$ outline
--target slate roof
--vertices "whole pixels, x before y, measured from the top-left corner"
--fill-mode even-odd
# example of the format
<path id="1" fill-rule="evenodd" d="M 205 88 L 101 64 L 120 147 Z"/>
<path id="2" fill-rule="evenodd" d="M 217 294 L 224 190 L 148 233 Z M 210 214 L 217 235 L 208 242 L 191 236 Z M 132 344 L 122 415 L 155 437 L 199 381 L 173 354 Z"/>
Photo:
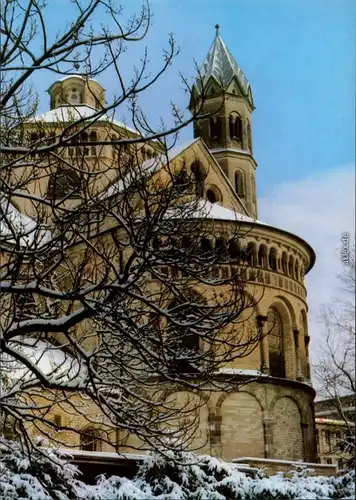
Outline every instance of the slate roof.
<path id="1" fill-rule="evenodd" d="M 219 26 L 216 24 L 216 36 L 200 69 L 200 74 L 194 86 L 198 93 L 202 85 L 206 85 L 210 79 L 214 79 L 223 89 L 227 89 L 233 79 L 236 78 L 243 94 L 248 97 L 251 105 L 253 106 L 251 87 L 245 75 L 219 34 Z"/>

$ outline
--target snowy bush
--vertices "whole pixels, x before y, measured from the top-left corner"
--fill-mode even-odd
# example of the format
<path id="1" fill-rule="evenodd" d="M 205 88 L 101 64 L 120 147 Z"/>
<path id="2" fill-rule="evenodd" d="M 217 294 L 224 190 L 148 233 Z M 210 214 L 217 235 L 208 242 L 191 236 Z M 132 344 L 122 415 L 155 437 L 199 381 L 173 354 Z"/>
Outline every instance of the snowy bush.
<path id="1" fill-rule="evenodd" d="M 280 473 L 270 477 L 264 476 L 262 472 L 256 477 L 251 477 L 239 471 L 237 466 L 209 456 L 199 456 L 192 453 L 167 451 L 163 454 L 150 454 L 140 467 L 136 477 L 131 480 L 122 477 L 112 476 L 108 478 L 103 475 L 99 476 L 95 485 L 86 485 L 78 480 L 78 468 L 65 462 L 69 457 L 50 449 L 34 449 L 29 459 L 18 443 L 0 440 L 1 458 L 0 475 L 0 498 L 8 500 L 67 500 L 71 499 L 100 500 L 238 500 L 284 500 L 301 499 L 305 500 L 338 499 L 354 499 L 355 483 L 355 473 L 351 472 L 341 477 L 310 477 L 310 470 L 300 467 L 288 474 Z"/>
<path id="2" fill-rule="evenodd" d="M 310 470 L 299 468 L 289 474 L 279 474 L 269 477 L 265 477 L 261 474 L 255 478 L 246 475 L 238 470 L 236 466 L 208 456 L 198 456 L 192 453 L 174 452 L 170 451 L 163 455 L 153 454 L 147 457 L 133 480 L 116 477 L 106 478 L 102 475 L 88 495 L 86 500 L 146 500 L 151 499 L 166 500 L 284 500 L 301 499 L 305 500 L 338 499 L 354 499 L 355 481 L 355 473 L 350 473 L 340 478 L 330 477 L 310 477 Z"/>
<path id="3" fill-rule="evenodd" d="M 33 447 L 29 450 L 25 450 L 19 441 L 8 441 L 0 436 L 0 499 L 12 500 L 28 499 L 33 500 L 66 500 L 85 497 L 85 484 L 78 482 L 79 470 L 73 465 L 68 463 L 69 456 L 49 448 Z"/>

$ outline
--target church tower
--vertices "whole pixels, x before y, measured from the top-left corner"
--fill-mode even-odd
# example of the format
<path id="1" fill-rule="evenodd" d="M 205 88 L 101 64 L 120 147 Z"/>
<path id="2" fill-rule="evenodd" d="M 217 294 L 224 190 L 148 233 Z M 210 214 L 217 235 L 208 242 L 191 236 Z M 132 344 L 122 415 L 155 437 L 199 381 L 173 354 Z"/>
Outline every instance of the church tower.
<path id="1" fill-rule="evenodd" d="M 250 84 L 220 36 L 219 31 L 219 25 L 216 25 L 216 36 L 201 68 L 197 79 L 193 87 L 189 108 L 192 114 L 209 115 L 194 121 L 194 136 L 202 138 L 228 178 L 235 191 L 252 217 L 257 218 L 256 181 L 256 172 L 257 164 L 253 157 L 253 150 L 251 116 L 254 106 Z"/>

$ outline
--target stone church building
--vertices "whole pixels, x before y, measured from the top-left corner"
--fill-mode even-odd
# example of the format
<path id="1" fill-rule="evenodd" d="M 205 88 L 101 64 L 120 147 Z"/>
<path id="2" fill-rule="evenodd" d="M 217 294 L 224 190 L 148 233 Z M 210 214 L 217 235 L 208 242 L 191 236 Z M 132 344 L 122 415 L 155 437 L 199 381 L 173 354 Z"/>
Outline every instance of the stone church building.
<path id="1" fill-rule="evenodd" d="M 201 98 L 202 79 L 206 93 L 202 111 L 213 115 L 194 123 L 194 138 L 169 152 L 171 161 L 198 161 L 207 173 L 202 184 L 201 197 L 206 203 L 208 218 L 214 222 L 214 234 L 210 234 L 213 247 L 223 233 L 237 224 L 244 230 L 244 242 L 250 253 L 248 287 L 255 292 L 260 289 L 262 298 L 256 306 L 252 320 L 261 331 L 271 331 L 248 357 L 236 360 L 220 370 L 223 377 L 235 376 L 243 381 L 253 377 L 257 378 L 229 393 L 215 392 L 209 398 L 203 395 L 199 411 L 199 432 L 194 442 L 196 448 L 201 443 L 201 451 L 223 458 L 228 461 L 238 458 L 254 457 L 264 459 L 316 461 L 316 448 L 313 399 L 315 395 L 310 379 L 307 291 L 305 287 L 305 275 L 314 267 L 315 255 L 310 245 L 299 236 L 259 221 L 256 183 L 258 166 L 254 157 L 252 115 L 255 109 L 251 85 L 221 37 L 217 28 L 216 35 L 201 68 L 201 77 L 194 85 L 190 101 L 190 109 L 194 109 Z M 90 118 L 105 100 L 105 92 L 101 84 L 93 80 L 86 81 L 76 74 L 57 81 L 50 88 L 50 110 L 35 119 L 50 128 L 80 117 Z M 94 140 L 108 133 L 107 118 L 103 115 L 87 133 Z M 54 185 L 50 178 L 39 188 L 59 197 L 65 195 L 66 183 Z M 135 139 L 136 132 L 114 121 L 110 133 L 112 138 L 124 134 Z M 100 149 L 100 162 L 110 162 L 116 153 L 108 144 Z M 155 143 L 149 143 L 142 150 L 142 162 L 156 155 Z M 93 450 L 110 452 L 109 446 L 93 444 Z M 230 268 L 223 266 L 215 272 L 228 275 Z M 23 205 L 21 209 L 31 217 L 31 206 Z M 65 425 L 67 416 L 63 414 L 54 416 Z M 108 169 L 107 178 L 113 182 L 115 174 Z M 81 446 L 79 441 L 67 443 L 68 447 Z M 88 148 L 88 157 L 97 153 Z M 221 87 L 226 90 L 222 97 Z M 69 150 L 67 155 L 76 155 Z"/>

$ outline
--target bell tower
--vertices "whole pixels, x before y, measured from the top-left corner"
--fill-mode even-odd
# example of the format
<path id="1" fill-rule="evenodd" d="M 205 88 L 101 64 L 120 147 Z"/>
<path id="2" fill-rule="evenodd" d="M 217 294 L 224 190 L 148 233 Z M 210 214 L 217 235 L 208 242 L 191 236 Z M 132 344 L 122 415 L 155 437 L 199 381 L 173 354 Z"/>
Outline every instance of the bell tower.
<path id="1" fill-rule="evenodd" d="M 235 191 L 252 217 L 257 218 L 256 181 L 256 172 L 257 164 L 253 157 L 251 114 L 255 110 L 250 84 L 219 34 L 219 25 L 216 25 L 216 36 L 204 61 L 192 90 L 189 108 L 193 115 L 197 113 L 203 118 L 194 121 L 194 136 L 202 138 L 227 176 Z"/>

